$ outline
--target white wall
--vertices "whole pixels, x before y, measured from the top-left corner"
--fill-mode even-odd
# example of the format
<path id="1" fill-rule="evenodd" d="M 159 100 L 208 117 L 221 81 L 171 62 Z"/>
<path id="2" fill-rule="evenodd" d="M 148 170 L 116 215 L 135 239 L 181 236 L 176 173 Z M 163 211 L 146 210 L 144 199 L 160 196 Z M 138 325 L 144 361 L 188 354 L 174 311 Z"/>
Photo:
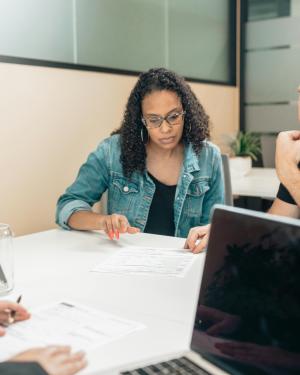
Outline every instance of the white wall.
<path id="1" fill-rule="evenodd" d="M 298 0 L 292 0 L 291 3 L 291 16 L 300 16 L 300 1 Z"/>

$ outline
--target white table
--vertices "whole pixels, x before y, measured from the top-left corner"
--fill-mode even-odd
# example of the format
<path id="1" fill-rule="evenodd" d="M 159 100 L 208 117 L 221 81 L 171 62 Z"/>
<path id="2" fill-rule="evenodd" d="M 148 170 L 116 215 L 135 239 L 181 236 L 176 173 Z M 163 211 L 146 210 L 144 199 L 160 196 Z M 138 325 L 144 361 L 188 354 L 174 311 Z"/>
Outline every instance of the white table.
<path id="1" fill-rule="evenodd" d="M 239 177 L 234 176 L 234 174 L 231 175 L 232 193 L 234 195 L 256 197 L 264 198 L 269 199 L 274 199 L 277 195 L 279 184 L 279 180 L 276 174 L 276 170 L 272 168 L 252 168 L 249 174 L 245 176 Z"/>
<path id="2" fill-rule="evenodd" d="M 142 276 L 103 274 L 90 272 L 91 268 L 112 254 L 119 248 L 119 244 L 166 247 L 183 247 L 184 239 L 143 234 L 122 236 L 120 242 L 109 241 L 103 233 L 67 231 L 58 229 L 21 237 L 15 239 L 15 273 L 16 285 L 15 290 L 23 293 L 23 304 L 30 309 L 61 300 L 70 300 L 129 319 L 144 323 L 147 328 L 128 335 L 122 339 L 101 347 L 88 355 L 89 365 L 84 374 L 117 373 L 119 369 L 127 369 L 143 363 L 150 358 L 158 358 L 166 355 L 171 357 L 175 354 L 188 349 L 195 306 L 199 292 L 198 290 L 204 262 L 204 254 L 196 255 L 195 260 L 188 274 L 183 278 L 175 278 L 160 276 Z"/>

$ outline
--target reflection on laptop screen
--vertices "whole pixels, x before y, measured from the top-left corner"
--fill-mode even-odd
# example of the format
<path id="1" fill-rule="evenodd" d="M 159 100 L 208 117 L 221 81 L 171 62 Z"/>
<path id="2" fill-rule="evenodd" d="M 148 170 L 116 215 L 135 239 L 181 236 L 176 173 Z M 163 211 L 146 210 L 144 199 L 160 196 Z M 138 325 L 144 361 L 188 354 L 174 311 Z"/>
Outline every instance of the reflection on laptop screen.
<path id="1" fill-rule="evenodd" d="M 277 218 L 244 210 L 217 207 L 214 212 L 210 237 L 201 287 L 192 339 L 192 348 L 231 373 L 254 374 L 300 374 L 300 221 Z"/>

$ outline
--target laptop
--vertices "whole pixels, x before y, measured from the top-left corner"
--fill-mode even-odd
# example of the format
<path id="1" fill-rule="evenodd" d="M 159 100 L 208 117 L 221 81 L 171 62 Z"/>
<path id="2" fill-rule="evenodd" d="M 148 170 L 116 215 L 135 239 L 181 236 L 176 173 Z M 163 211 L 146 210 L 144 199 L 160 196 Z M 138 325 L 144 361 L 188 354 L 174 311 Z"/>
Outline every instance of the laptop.
<path id="1" fill-rule="evenodd" d="M 227 374 L 266 375 L 300 374 L 300 220 L 285 218 L 233 207 L 217 205 L 213 211 L 211 231 L 206 257 L 198 301 L 196 306 L 191 339 L 191 350 L 179 358 L 121 373 L 125 375 L 150 374 Z"/>

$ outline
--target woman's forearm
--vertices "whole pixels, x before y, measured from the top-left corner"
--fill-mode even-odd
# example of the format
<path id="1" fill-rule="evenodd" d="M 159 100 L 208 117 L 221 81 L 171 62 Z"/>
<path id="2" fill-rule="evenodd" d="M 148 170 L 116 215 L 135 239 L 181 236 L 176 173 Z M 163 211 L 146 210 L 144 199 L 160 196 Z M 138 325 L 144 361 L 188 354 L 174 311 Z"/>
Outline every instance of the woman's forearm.
<path id="1" fill-rule="evenodd" d="M 68 225 L 73 229 L 80 230 L 101 230 L 106 228 L 104 228 L 103 219 L 104 215 L 99 214 L 91 211 L 86 211 L 82 210 L 80 211 L 74 212 L 70 217 L 68 221 Z"/>

